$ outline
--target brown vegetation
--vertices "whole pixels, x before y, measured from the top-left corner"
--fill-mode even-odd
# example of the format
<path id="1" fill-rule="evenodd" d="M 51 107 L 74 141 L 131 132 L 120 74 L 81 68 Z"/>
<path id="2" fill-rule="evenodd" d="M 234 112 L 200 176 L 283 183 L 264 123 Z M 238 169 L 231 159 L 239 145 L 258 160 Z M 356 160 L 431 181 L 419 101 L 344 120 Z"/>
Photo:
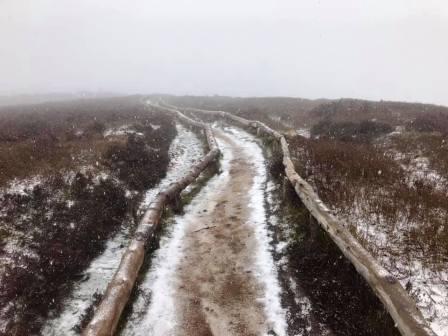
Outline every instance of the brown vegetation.
<path id="1" fill-rule="evenodd" d="M 345 141 L 352 141 L 367 142 L 379 136 L 392 132 L 393 128 L 388 124 L 374 121 L 366 120 L 359 122 L 335 122 L 328 120 L 324 120 L 319 122 L 312 127 L 310 132 L 312 137 L 325 137 Z"/>
<path id="2" fill-rule="evenodd" d="M 167 127 L 161 127 L 155 130 L 150 124 L 138 126 L 138 130 L 143 132 L 144 136 L 142 137 L 131 134 L 128 138 L 126 143 L 116 143 L 110 146 L 104 155 L 104 164 L 113 171 L 123 181 L 125 181 L 129 188 L 141 191 L 146 189 L 155 184 L 164 172 L 168 164 L 169 159 L 166 154 L 176 129 Z M 167 122 L 167 119 L 159 118 L 158 122 Z"/>
<path id="3" fill-rule="evenodd" d="M 448 116 L 447 111 L 438 111 L 436 112 L 429 112 L 418 116 L 407 125 L 407 128 L 419 132 L 438 132 L 446 136 L 448 133 Z"/>
<path id="4" fill-rule="evenodd" d="M 309 140 L 299 137 L 289 139 L 293 155 L 297 158 L 297 168 L 300 174 L 312 182 L 325 202 L 337 209 L 343 209 L 343 213 L 350 213 L 355 205 L 362 207 L 364 213 L 370 213 L 374 222 L 383 221 L 389 225 L 388 232 L 393 233 L 400 230 L 401 233 L 392 237 L 405 240 L 405 245 L 408 249 L 423 251 L 427 258 L 426 262 L 437 264 L 441 261 L 448 259 L 448 229 L 444 218 L 448 211 L 445 192 L 439 190 L 432 184 L 422 178 L 410 180 L 408 174 L 395 159 L 392 154 L 369 144 L 361 143 L 340 142 L 328 139 Z M 401 232 L 403 228 L 396 225 L 401 222 L 409 223 L 409 228 L 408 232 Z M 372 246 L 365 246 L 375 253 L 379 253 L 378 247 Z M 418 223 L 415 228 L 410 223 Z"/>
<path id="5" fill-rule="evenodd" d="M 13 264 L 7 265 L 0 286 L 0 306 L 4 307 L 8 303 L 13 304 L 13 308 L 8 311 L 8 315 L 2 317 L 11 321 L 7 328 L 7 335 L 23 335 L 36 334 L 48 309 L 55 308 L 74 275 L 80 272 L 99 251 L 108 237 L 124 222 L 132 201 L 125 198 L 125 190 L 111 180 L 103 180 L 95 184 L 91 177 L 78 173 L 71 183 L 65 182 L 62 176 L 56 176 L 45 183 L 34 188 L 31 194 L 23 196 L 8 194 L 2 196 L 2 205 L 8 205 L 2 221 L 16 231 L 22 231 L 29 241 L 27 245 L 28 253 L 33 253 L 35 257 L 27 257 L 18 253 Z M 53 196 L 62 193 L 68 196 L 73 205 L 69 205 L 66 200 Z"/>
<path id="6" fill-rule="evenodd" d="M 436 115 L 448 115 L 448 108 L 441 106 L 413 103 L 394 102 L 384 101 L 377 102 L 371 101 L 351 99 L 341 99 L 319 105 L 309 112 L 309 116 L 310 120 L 313 124 L 321 120 L 329 120 L 342 122 L 346 121 L 351 122 L 358 122 L 364 120 L 374 120 L 380 122 L 387 123 L 393 126 L 400 126 L 412 121 L 418 116 L 431 114 Z"/>
<path id="7" fill-rule="evenodd" d="M 193 107 L 208 110 L 220 110 L 234 113 L 247 119 L 255 119 L 263 122 L 275 129 L 285 129 L 285 127 L 297 128 L 306 126 L 309 120 L 308 113 L 314 108 L 327 101 L 322 99 L 314 100 L 298 98 L 280 97 L 251 97 L 243 98 L 239 97 L 209 96 L 200 97 L 194 96 L 184 96 L 180 97 L 170 96 L 163 96 L 162 98 L 174 105 L 182 107 Z"/>
<path id="8" fill-rule="evenodd" d="M 175 125 L 171 117 L 160 112 L 148 111 L 137 97 L 115 99 L 83 101 L 10 108 L 0 111 L 0 124 L 10 128 L 0 130 L 0 183 L 4 184 L 12 179 L 40 174 L 40 183 L 31 190 L 26 190 L 21 194 L 5 191 L 0 194 L 0 258 L 10 261 L 1 266 L 0 291 L 0 306 L 5 314 L 2 318 L 8 321 L 5 334 L 19 336 L 39 333 L 41 325 L 50 309 L 58 309 L 62 297 L 68 291 L 73 280 L 103 248 L 107 239 L 123 225 L 133 225 L 135 219 L 133 215 L 139 200 L 139 194 L 127 194 L 128 189 L 141 191 L 154 185 L 164 176 L 168 163 L 168 148 L 176 133 Z M 123 135 L 104 138 L 103 133 L 106 127 L 128 125 L 143 135 Z M 13 253 L 7 246 L 11 241 L 14 247 Z M 151 127 L 152 122 L 160 127 Z"/>
<path id="9" fill-rule="evenodd" d="M 137 97 L 128 97 L 92 100 L 82 100 L 70 102 L 49 103 L 36 105 L 5 107 L 0 109 L 0 187 L 13 178 L 22 178 L 38 174 L 47 175 L 55 172 L 63 168 L 67 169 L 79 167 L 80 165 L 95 164 L 102 156 L 108 146 L 108 142 L 103 136 L 104 129 L 115 125 L 132 124 L 146 124 L 155 117 L 154 113 L 147 110 Z M 161 119 L 166 125 L 166 117 Z"/>
<path id="10" fill-rule="evenodd" d="M 297 98 L 279 97 L 250 97 L 246 98 L 238 97 L 212 96 L 155 96 L 151 99 L 161 98 L 174 105 L 182 107 L 193 107 L 206 110 L 221 110 L 236 114 L 247 119 L 255 119 L 263 122 L 275 129 L 282 130 L 289 128 L 309 128 L 321 121 L 325 120 L 333 122 L 347 122 L 358 123 L 367 120 L 388 124 L 393 127 L 407 124 L 411 127 L 416 127 L 424 121 L 419 118 L 429 115 L 432 121 L 437 120 L 435 130 L 444 133 L 441 129 L 447 130 L 448 111 L 447 107 L 426 104 L 383 101 L 378 102 L 353 99 L 341 99 L 337 100 L 319 99 L 314 100 Z"/>
<path id="11" fill-rule="evenodd" d="M 366 214 L 371 214 L 370 218 L 373 223 L 385 223 L 390 226 L 391 239 L 401 239 L 406 251 L 400 252 L 418 251 L 426 256 L 424 262 L 436 268 L 448 260 L 448 227 L 445 219 L 448 212 L 448 205 L 446 201 L 447 185 L 442 181 L 431 181 L 423 174 L 412 177 L 412 167 L 407 169 L 414 159 L 420 157 L 428 159 L 430 167 L 447 179 L 448 151 L 446 134 L 448 129 L 448 108 L 429 105 L 388 102 L 373 102 L 354 100 L 340 100 L 320 105 L 309 113 L 317 121 L 311 129 L 311 135 L 320 138 L 308 140 L 301 137 L 294 137 L 290 139 L 292 149 L 297 159 L 298 168 L 303 175 L 312 181 L 324 200 L 336 209 L 343 209 L 342 213 L 349 214 L 356 207 Z M 392 131 L 392 126 L 401 126 L 402 131 L 385 138 L 381 136 Z M 377 246 L 366 246 L 376 253 L 380 253 Z M 407 228 L 396 227 L 397 223 L 408 223 Z"/>
<path id="12" fill-rule="evenodd" d="M 396 135 L 391 138 L 391 143 L 386 146 L 387 149 L 394 149 L 405 155 L 405 163 L 409 162 L 409 160 L 417 156 L 420 156 L 428 158 L 431 167 L 439 173 L 442 177 L 448 178 L 448 137 L 439 133 L 433 132 L 408 132 Z"/>

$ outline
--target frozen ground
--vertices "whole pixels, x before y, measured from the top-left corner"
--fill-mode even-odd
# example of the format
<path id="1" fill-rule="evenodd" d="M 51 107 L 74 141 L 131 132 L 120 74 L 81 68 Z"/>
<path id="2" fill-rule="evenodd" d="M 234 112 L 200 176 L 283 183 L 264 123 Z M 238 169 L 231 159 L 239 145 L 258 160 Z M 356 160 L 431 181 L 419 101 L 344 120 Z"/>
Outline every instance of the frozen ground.
<path id="1" fill-rule="evenodd" d="M 390 223 L 375 211 L 370 211 L 364 202 L 363 190 L 360 190 L 358 199 L 351 209 L 341 209 L 337 210 L 340 217 L 355 225 L 358 237 L 365 241 L 384 267 L 396 277 L 415 299 L 424 316 L 430 323 L 432 329 L 440 336 L 448 336 L 448 272 L 446 267 L 435 267 L 424 262 L 427 258 L 422 251 L 412 249 L 406 252 L 406 234 L 412 228 L 419 227 L 419 223 L 409 223 L 404 215 L 398 223 Z M 430 168 L 428 159 L 414 154 L 413 158 L 401 164 L 408 175 L 407 183 L 411 184 L 416 180 L 423 179 L 431 184 L 438 190 L 447 191 L 447 180 Z M 400 162 L 404 162 L 404 154 L 396 153 L 395 157 Z"/>
<path id="2" fill-rule="evenodd" d="M 348 222 L 356 224 L 357 232 L 357 236 L 365 240 L 375 252 L 377 258 L 383 266 L 399 280 L 403 287 L 408 289 L 416 301 L 425 318 L 429 321 L 432 328 L 439 336 L 448 336 L 448 273 L 446 269 L 434 270 L 421 263 L 421 260 L 425 260 L 425 255 L 414 251 L 407 253 L 403 253 L 403 237 L 402 232 L 407 232 L 408 228 L 408 222 L 396 223 L 396 230 L 390 231 L 390 223 L 366 213 L 363 208 L 355 204 L 349 213 L 342 211 L 339 212 L 339 216 Z"/>

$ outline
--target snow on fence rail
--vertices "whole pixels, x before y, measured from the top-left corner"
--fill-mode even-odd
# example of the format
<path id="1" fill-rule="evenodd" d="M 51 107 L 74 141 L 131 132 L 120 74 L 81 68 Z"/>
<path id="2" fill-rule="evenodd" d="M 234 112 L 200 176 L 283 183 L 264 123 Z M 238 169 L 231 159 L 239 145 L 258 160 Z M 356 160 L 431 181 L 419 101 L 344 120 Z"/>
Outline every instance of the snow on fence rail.
<path id="1" fill-rule="evenodd" d="M 279 143 L 283 156 L 283 163 L 286 175 L 299 197 L 310 213 L 327 233 L 345 256 L 354 266 L 357 271 L 367 282 L 381 301 L 393 319 L 401 334 L 408 336 L 436 336 L 417 307 L 415 302 L 408 294 L 396 278 L 380 265 L 374 258 L 353 236 L 336 217 L 331 214 L 329 210 L 320 199 L 313 189 L 295 170 L 290 154 L 288 144 L 284 136 L 261 122 L 245 119 L 223 111 L 209 111 L 186 107 L 183 111 L 204 113 L 210 115 L 214 115 L 234 122 L 244 127 L 255 129 L 258 135 L 266 135 L 275 139 Z"/>
<path id="2" fill-rule="evenodd" d="M 119 266 L 90 322 L 84 330 L 82 335 L 87 336 L 109 336 L 113 335 L 116 329 L 122 313 L 128 301 L 140 269 L 143 263 L 146 249 L 153 238 L 159 226 L 161 217 L 166 205 L 175 200 L 179 196 L 180 192 L 193 182 L 210 163 L 217 159 L 220 152 L 213 134 L 210 127 L 187 117 L 178 111 L 167 108 L 159 107 L 172 113 L 183 122 L 190 125 L 204 129 L 210 151 L 195 165 L 191 169 L 190 173 L 176 182 L 172 183 L 166 190 L 161 191 L 150 205 L 139 225 L 127 249 L 123 255 Z"/>

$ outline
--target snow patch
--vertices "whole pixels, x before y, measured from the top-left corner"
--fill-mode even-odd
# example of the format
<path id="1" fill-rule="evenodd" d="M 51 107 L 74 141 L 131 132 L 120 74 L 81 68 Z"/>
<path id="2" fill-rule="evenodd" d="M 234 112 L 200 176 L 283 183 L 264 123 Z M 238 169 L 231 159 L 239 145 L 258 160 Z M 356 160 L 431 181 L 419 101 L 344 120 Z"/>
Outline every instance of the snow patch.
<path id="1" fill-rule="evenodd" d="M 309 128 L 300 128 L 296 130 L 297 135 L 299 135 L 308 139 L 311 137 L 310 130 Z"/>
<path id="2" fill-rule="evenodd" d="M 169 151 L 170 162 L 166 176 L 159 184 L 159 185 L 148 191 L 146 193 L 141 204 L 140 209 L 143 212 L 149 205 L 158 193 L 165 188 L 171 183 L 186 175 L 189 171 L 191 167 L 201 159 L 204 153 L 203 146 L 200 140 L 195 134 L 179 124 L 176 125 L 177 131 L 177 136 L 172 142 Z"/>
<path id="3" fill-rule="evenodd" d="M 38 175 L 37 175 L 30 178 L 22 179 L 18 179 L 16 178 L 9 183 L 1 192 L 7 194 L 16 194 L 25 195 L 31 192 L 35 186 L 41 184 L 43 180 L 42 176 Z"/>
<path id="4" fill-rule="evenodd" d="M 403 287 L 408 289 L 415 300 L 424 317 L 438 336 L 448 336 L 448 270 L 431 270 L 427 265 L 423 265 L 419 260 L 426 260 L 424 255 L 415 255 L 416 251 L 405 256 L 398 252 L 402 250 L 406 232 L 412 227 L 416 227 L 419 223 L 409 223 L 405 219 L 392 225 L 380 214 L 367 212 L 361 200 L 365 197 L 360 189 L 360 196 L 351 209 L 343 211 L 339 208 L 338 212 L 340 217 L 351 223 L 356 223 L 357 236 L 368 242 L 369 247 L 374 249 L 377 260 L 400 282 Z M 394 225 L 396 229 L 391 229 Z"/>
<path id="5" fill-rule="evenodd" d="M 230 162 L 232 160 L 231 153 L 227 150 L 222 158 L 221 163 L 224 173 L 213 177 L 189 205 L 185 208 L 185 215 L 174 217 L 173 222 L 167 235 L 160 239 L 160 247 L 156 252 L 152 262 L 151 268 L 145 277 L 138 289 L 140 294 L 133 306 L 133 312 L 121 334 L 126 335 L 172 335 L 173 332 L 178 322 L 176 316 L 175 305 L 176 271 L 180 261 L 184 254 L 183 247 L 183 242 L 185 235 L 187 225 L 196 218 L 197 212 L 203 209 L 204 200 L 212 191 L 220 188 L 227 183 L 230 174 L 228 174 Z M 225 144 L 219 143 L 221 148 Z"/>
<path id="6" fill-rule="evenodd" d="M 139 132 L 132 128 L 132 125 L 123 125 L 119 127 L 111 128 L 107 129 L 103 134 L 104 137 L 117 136 L 123 136 L 131 134 L 135 134 L 139 136 L 143 136 L 144 134 L 140 132 Z"/>

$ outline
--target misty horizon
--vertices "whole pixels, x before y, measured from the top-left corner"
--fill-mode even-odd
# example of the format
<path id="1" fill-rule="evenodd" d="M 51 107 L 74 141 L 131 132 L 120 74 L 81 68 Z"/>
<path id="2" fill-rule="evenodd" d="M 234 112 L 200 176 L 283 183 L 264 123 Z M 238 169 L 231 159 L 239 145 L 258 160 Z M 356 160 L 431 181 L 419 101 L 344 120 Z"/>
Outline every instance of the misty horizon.
<path id="1" fill-rule="evenodd" d="M 122 0 L 68 1 L 63 4 L 54 0 L 22 1 L 5 0 L 0 5 L 0 22 L 1 28 L 0 95 L 93 93 L 142 94 L 160 93 L 178 95 L 215 95 L 241 97 L 294 97 L 308 99 L 335 99 L 344 98 L 415 102 L 448 105 L 448 45 L 444 43 L 448 32 L 448 5 L 442 1 L 366 1 L 361 4 L 352 0 L 340 1 L 336 4 L 329 1 L 247 1 L 242 4 L 234 0 L 225 3 L 205 1 L 135 1 L 131 3 Z"/>

